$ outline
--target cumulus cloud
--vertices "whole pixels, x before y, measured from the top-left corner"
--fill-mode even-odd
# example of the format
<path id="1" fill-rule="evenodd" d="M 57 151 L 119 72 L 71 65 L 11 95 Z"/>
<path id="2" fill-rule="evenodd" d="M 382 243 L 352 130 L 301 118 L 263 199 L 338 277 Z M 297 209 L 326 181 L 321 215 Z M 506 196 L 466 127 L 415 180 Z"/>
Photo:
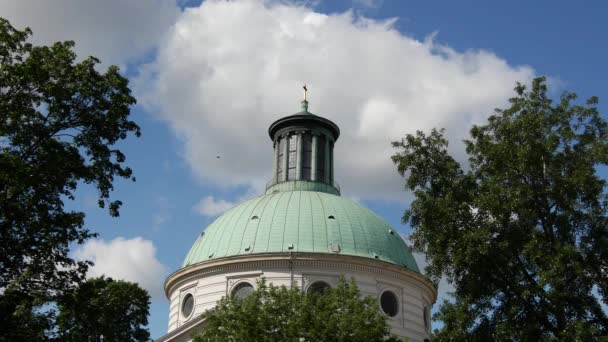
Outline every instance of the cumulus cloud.
<path id="1" fill-rule="evenodd" d="M 102 1 L 90 0 L 18 0 L 13 1 L 0 1 L 0 13 L 16 27 L 20 29 L 29 26 L 34 32 L 33 41 L 38 44 L 49 44 L 57 41 L 72 40 L 76 41 L 76 51 L 81 58 L 93 55 L 101 59 L 104 64 L 122 64 L 147 52 L 155 47 L 160 37 L 175 20 L 180 11 L 174 0 L 106 0 Z"/>
<path id="2" fill-rule="evenodd" d="M 260 195 L 263 190 L 262 186 L 253 185 L 243 192 L 234 200 L 221 199 L 213 196 L 207 196 L 203 197 L 194 205 L 193 209 L 202 216 L 211 217 L 217 216 L 238 204 L 244 201 Z"/>
<path id="3" fill-rule="evenodd" d="M 118 279 L 137 283 L 148 291 L 153 298 L 161 298 L 163 295 L 162 285 L 168 269 L 156 258 L 156 248 L 153 242 L 139 237 L 131 239 L 126 239 L 121 236 L 110 241 L 99 239 L 89 241 L 74 251 L 74 258 L 78 260 L 88 260 L 92 261 L 96 264 L 89 269 L 88 276 L 95 277 L 103 275 Z"/>
<path id="4" fill-rule="evenodd" d="M 448 137 L 455 147 L 465 137 L 471 124 L 483 121 L 497 106 L 506 105 L 516 81 L 528 82 L 533 76 L 533 69 L 525 66 L 512 66 L 489 51 L 475 50 L 460 52 L 429 39 L 420 41 L 400 33 L 393 26 L 395 19 L 378 21 L 355 16 L 350 12 L 328 15 L 317 13 L 311 8 L 276 2 L 250 1 L 205 1 L 198 7 L 185 10 L 160 45 L 157 59 L 143 68 L 136 84 L 140 102 L 157 111 L 185 142 L 185 157 L 198 177 L 204 182 L 226 187 L 245 186 L 261 187 L 270 178 L 272 147 L 266 132 L 270 123 L 283 116 L 299 111 L 302 83 L 309 84 L 310 111 L 335 121 L 340 126 L 342 134 L 336 145 L 336 177 L 345 195 L 367 199 L 404 199 L 400 180 L 390 159 L 393 152 L 390 142 L 418 130 L 427 131 L 434 127 L 446 127 Z"/>
<path id="5" fill-rule="evenodd" d="M 208 196 L 202 198 L 194 207 L 195 211 L 204 216 L 212 217 L 221 214 L 231 208 L 236 204 L 222 199 L 216 199 L 212 196 Z"/>

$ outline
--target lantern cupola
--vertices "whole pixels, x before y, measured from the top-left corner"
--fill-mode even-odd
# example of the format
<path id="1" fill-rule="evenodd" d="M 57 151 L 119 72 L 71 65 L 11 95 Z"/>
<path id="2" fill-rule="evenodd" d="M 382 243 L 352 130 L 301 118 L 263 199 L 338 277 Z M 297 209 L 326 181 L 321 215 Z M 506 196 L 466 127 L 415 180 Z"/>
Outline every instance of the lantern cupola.
<path id="1" fill-rule="evenodd" d="M 307 89 L 304 85 L 304 99 L 301 103 L 302 107 L 300 112 L 281 118 L 270 125 L 268 132 L 274 146 L 273 167 L 273 176 L 266 188 L 266 194 L 281 191 L 306 190 L 325 192 L 340 195 L 340 190 L 334 179 L 334 145 L 339 137 L 340 131 L 337 125 L 328 119 L 313 114 L 308 111 L 308 102 L 306 96 Z"/>

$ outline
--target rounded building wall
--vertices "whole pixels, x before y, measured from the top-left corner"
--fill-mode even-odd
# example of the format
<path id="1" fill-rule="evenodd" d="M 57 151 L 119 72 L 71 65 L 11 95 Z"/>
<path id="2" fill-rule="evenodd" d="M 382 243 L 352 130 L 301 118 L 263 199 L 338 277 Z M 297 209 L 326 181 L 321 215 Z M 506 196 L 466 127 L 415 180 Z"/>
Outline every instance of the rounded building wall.
<path id="1" fill-rule="evenodd" d="M 411 341 L 423 341 L 429 338 L 430 326 L 428 310 L 436 300 L 436 290 L 425 277 L 413 271 L 386 262 L 366 259 L 361 257 L 336 255 L 332 256 L 307 253 L 275 253 L 265 255 L 233 257 L 200 263 L 181 269 L 169 277 L 165 285 L 165 290 L 170 301 L 169 324 L 168 328 L 170 332 L 191 321 L 216 305 L 220 299 L 238 289 L 242 290 L 250 285 L 255 288 L 258 280 L 262 277 L 275 286 L 296 287 L 308 290 L 323 283 L 335 288 L 340 276 L 344 276 L 347 280 L 354 279 L 362 295 L 375 298 L 381 311 L 382 295 L 386 292 L 385 303 L 392 293 L 397 300 L 395 309 L 384 305 L 394 316 L 386 315 L 392 333 L 401 337 L 407 337 Z M 183 310 L 183 305 L 190 306 L 184 301 L 194 297 L 194 308 L 192 313 Z"/>

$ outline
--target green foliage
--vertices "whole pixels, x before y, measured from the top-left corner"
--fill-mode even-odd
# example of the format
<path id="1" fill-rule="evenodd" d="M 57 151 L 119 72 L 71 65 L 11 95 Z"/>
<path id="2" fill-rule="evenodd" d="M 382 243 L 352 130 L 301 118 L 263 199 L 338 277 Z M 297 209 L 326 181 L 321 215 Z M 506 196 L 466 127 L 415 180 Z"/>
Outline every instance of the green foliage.
<path id="1" fill-rule="evenodd" d="M 257 289 L 244 299 L 230 297 L 222 299 L 215 308 L 206 313 L 207 325 L 201 334 L 194 337 L 194 342 L 253 341 L 259 342 L 284 341 L 342 341 L 347 342 L 398 341 L 389 335 L 389 329 L 384 316 L 380 313 L 377 302 L 370 297 L 362 298 L 354 281 L 347 283 L 342 277 L 337 287 L 326 291 L 322 294 L 303 294 L 299 288 L 289 289 L 266 284 L 263 279 L 258 282 Z"/>
<path id="2" fill-rule="evenodd" d="M 146 291 L 140 288 L 137 284 L 121 281 L 115 281 L 110 278 L 99 277 L 87 281 L 72 293 L 66 296 L 60 301 L 57 321 L 60 334 L 57 340 L 63 342 L 96 341 L 131 341 L 136 342 L 149 340 L 149 333 L 147 329 L 150 297 Z"/>
<path id="3" fill-rule="evenodd" d="M 21 341 L 47 341 L 47 332 L 51 330 L 54 316 L 53 312 L 47 311 L 41 311 L 40 307 L 45 304 L 45 301 L 33 295 L 21 293 L 9 289 L 2 294 L 0 298 L 0 329 L 0 341 L 4 342 Z"/>
<path id="4" fill-rule="evenodd" d="M 419 132 L 393 144 L 398 151 L 392 158 L 406 179 L 406 188 L 414 193 L 415 199 L 403 217 L 414 229 L 411 239 L 416 250 L 426 253 L 429 263 L 426 272 L 435 283 L 445 274 L 455 287 L 452 303 L 444 302 L 434 319 L 443 321 L 443 328 L 435 332 L 435 340 L 589 340 L 608 334 L 608 319 L 600 304 L 608 304 L 608 199 L 605 180 L 598 176 L 597 170 L 608 163 L 607 125 L 597 110 L 597 98 L 591 98 L 583 105 L 575 104 L 576 94 L 565 92 L 556 104 L 548 97 L 544 78 L 536 78 L 530 90 L 519 83 L 515 89 L 518 95 L 510 100 L 510 108 L 496 110 L 485 125 L 472 127 L 470 140 L 465 141 L 470 167 L 466 172 L 447 152 L 447 142 L 440 131 L 434 130 L 427 135 Z M 603 299 L 593 296 L 596 290 Z"/>
<path id="5" fill-rule="evenodd" d="M 115 177 L 132 178 L 132 171 L 124 165 L 125 155 L 113 146 L 131 133 L 140 136 L 139 126 L 128 119 L 130 108 L 135 102 L 128 87 L 128 80 L 120 75 L 117 67 L 111 66 L 104 74 L 95 70 L 99 61 L 92 56 L 77 63 L 72 42 L 58 42 L 51 46 L 33 46 L 27 42 L 31 30 L 18 31 L 0 17 L 0 251 L 0 306 L 2 310 L 0 321 L 0 340 L 20 340 L 6 337 L 14 333 L 13 328 L 39 327 L 53 334 L 52 323 L 54 315 L 52 303 L 83 281 L 89 262 L 75 262 L 68 254 L 70 245 L 82 243 L 95 235 L 84 226 L 84 213 L 66 210 L 63 203 L 67 199 L 73 199 L 78 184 L 89 184 L 98 190 L 100 207 L 108 206 L 111 215 L 117 216 L 121 201 L 109 201 Z"/>

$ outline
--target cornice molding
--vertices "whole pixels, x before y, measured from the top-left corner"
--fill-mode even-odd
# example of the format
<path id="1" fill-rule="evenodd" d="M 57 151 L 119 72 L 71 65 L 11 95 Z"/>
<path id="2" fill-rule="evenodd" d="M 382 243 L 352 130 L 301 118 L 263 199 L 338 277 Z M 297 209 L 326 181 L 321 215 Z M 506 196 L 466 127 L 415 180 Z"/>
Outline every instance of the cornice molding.
<path id="1" fill-rule="evenodd" d="M 164 286 L 165 294 L 169 299 L 172 292 L 187 282 L 211 275 L 233 272 L 242 272 L 252 269 L 260 269 L 265 270 L 271 268 L 308 267 L 362 272 L 380 275 L 408 283 L 418 288 L 431 299 L 432 304 L 437 300 L 437 291 L 428 278 L 414 271 L 383 261 L 354 256 L 314 253 L 284 252 L 286 253 L 272 253 L 242 256 L 237 256 L 211 260 L 199 263 L 180 269 L 169 276 L 166 280 Z"/>

